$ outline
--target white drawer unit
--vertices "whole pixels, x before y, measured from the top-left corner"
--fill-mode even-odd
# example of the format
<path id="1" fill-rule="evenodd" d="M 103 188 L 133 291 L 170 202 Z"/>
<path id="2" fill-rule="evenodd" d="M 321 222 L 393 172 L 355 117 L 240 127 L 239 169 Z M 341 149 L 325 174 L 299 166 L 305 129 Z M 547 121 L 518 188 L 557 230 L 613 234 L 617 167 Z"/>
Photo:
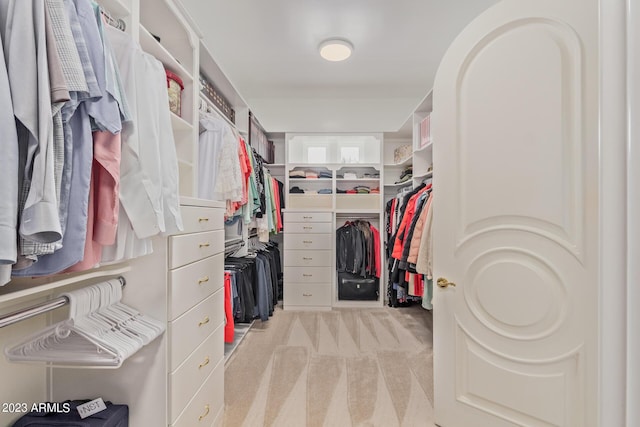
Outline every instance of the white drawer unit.
<path id="1" fill-rule="evenodd" d="M 284 269 L 284 277 L 285 283 L 331 283 L 333 271 L 330 267 L 302 267 L 286 265 Z"/>
<path id="2" fill-rule="evenodd" d="M 332 267 L 333 251 L 329 250 L 284 250 L 284 256 L 287 261 L 287 265 L 293 266 L 312 267 Z"/>
<path id="3" fill-rule="evenodd" d="M 224 311 L 217 308 L 224 305 L 224 289 L 220 290 L 177 319 L 169 323 L 169 328 L 172 338 L 172 345 L 170 355 L 170 363 L 172 371 L 203 341 L 222 323 L 224 323 Z"/>
<path id="4" fill-rule="evenodd" d="M 287 305 L 295 307 L 301 306 L 306 307 L 331 307 L 331 287 L 330 283 L 320 284 L 309 284 L 287 283 L 284 287 L 284 295 L 285 309 Z"/>
<path id="5" fill-rule="evenodd" d="M 334 271 L 334 253 L 333 249 L 335 240 L 333 213 L 329 212 L 294 212 L 285 212 L 284 259 L 284 280 L 283 299 L 284 309 L 330 309 L 332 305 L 332 287 Z"/>
<path id="6" fill-rule="evenodd" d="M 214 367 L 213 371 L 202 386 L 193 397 L 183 411 L 172 425 L 172 427 L 185 427 L 204 426 L 208 427 L 213 426 L 215 421 L 219 418 L 223 409 L 224 397 L 224 361 L 222 360 Z"/>
<path id="7" fill-rule="evenodd" d="M 333 217 L 332 212 L 284 212 L 284 219 L 285 223 L 294 222 L 311 222 L 316 223 L 323 222 L 332 223 Z"/>
<path id="8" fill-rule="evenodd" d="M 176 269 L 170 272 L 169 283 L 169 295 L 170 299 L 169 308 L 169 319 L 173 320 L 198 303 L 223 287 L 224 283 L 224 254 L 220 253 L 215 255 Z"/>
<path id="9" fill-rule="evenodd" d="M 333 234 L 292 234 L 285 230 L 284 239 L 284 244 L 285 250 L 330 250 L 332 249 L 335 238 Z"/>
<path id="10" fill-rule="evenodd" d="M 224 326 L 220 325 L 176 370 L 169 377 L 169 391 L 171 395 L 170 420 L 174 422 L 187 405 L 190 399 L 197 391 L 204 382 L 215 367 L 217 361 L 224 357 Z"/>
<path id="11" fill-rule="evenodd" d="M 202 201 L 202 206 L 198 206 L 199 200 L 192 199 L 181 207 L 184 229 L 183 233 L 170 236 L 168 242 L 168 325 L 167 329 L 168 343 L 168 355 L 167 372 L 168 380 L 167 405 L 168 423 L 172 426 L 218 426 L 224 402 L 224 326 L 225 322 L 224 305 L 224 203 Z"/>
<path id="12" fill-rule="evenodd" d="M 194 233 L 170 237 L 170 268 L 174 269 L 195 261 L 224 251 L 224 230 L 211 231 L 200 233 Z"/>
<path id="13" fill-rule="evenodd" d="M 325 222 L 321 223 L 297 222 L 286 222 L 286 228 L 287 232 L 294 233 L 308 233 L 312 234 L 323 233 L 332 233 L 332 223 Z"/>
<path id="14" fill-rule="evenodd" d="M 183 233 L 193 233 L 206 231 L 221 230 L 224 226 L 224 211 L 220 209 L 204 207 L 188 206 L 181 206 L 181 211 L 184 229 Z"/>

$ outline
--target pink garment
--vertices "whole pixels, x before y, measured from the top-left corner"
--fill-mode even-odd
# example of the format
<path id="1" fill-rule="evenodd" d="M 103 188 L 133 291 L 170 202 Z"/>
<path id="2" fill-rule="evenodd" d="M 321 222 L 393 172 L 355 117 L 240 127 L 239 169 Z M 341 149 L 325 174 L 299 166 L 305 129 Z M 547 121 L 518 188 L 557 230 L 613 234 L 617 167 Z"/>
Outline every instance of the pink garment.
<path id="1" fill-rule="evenodd" d="M 380 278 L 381 274 L 381 265 L 380 242 L 380 235 L 378 230 L 372 225 L 369 225 L 373 236 L 374 244 L 374 251 L 375 277 Z"/>
<path id="2" fill-rule="evenodd" d="M 84 271 L 95 267 L 99 264 L 102 257 L 102 246 L 115 244 L 118 221 L 119 199 L 120 162 L 121 156 L 121 135 L 103 131 L 93 131 L 94 154 L 88 206 L 87 233 L 83 260 L 67 269 L 65 272 L 73 272 Z"/>

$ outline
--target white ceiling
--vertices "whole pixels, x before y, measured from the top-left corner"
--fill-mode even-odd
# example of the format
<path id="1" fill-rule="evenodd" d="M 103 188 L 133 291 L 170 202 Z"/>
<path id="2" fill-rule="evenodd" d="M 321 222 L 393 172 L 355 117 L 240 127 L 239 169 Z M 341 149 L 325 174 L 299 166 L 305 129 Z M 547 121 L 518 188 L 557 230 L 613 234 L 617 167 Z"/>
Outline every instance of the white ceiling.
<path id="1" fill-rule="evenodd" d="M 438 65 L 444 53 L 457 34 L 475 17 L 498 0 L 181 0 L 202 33 L 205 42 L 218 64 L 269 132 L 297 131 L 395 131 L 401 127 L 411 112 L 431 89 Z M 330 37 L 346 38 L 354 44 L 353 56 L 344 62 L 334 63 L 325 61 L 318 55 L 318 44 Z"/>

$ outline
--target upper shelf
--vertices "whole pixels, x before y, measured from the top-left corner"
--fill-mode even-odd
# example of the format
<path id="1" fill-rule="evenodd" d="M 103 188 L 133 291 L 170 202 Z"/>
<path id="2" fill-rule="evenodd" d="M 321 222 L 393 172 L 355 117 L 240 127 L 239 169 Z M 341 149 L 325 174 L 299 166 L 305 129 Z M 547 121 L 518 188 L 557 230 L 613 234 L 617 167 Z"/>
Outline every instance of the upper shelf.
<path id="1" fill-rule="evenodd" d="M 63 274 L 52 276 L 33 278 L 15 278 L 8 284 L 0 288 L 0 303 L 12 301 L 31 296 L 35 297 L 39 294 L 50 292 L 63 287 L 84 281 L 98 278 L 118 275 L 130 271 L 131 267 L 127 265 L 114 266 L 116 265 L 89 270 L 84 272 Z"/>
<path id="2" fill-rule="evenodd" d="M 395 167 L 404 166 L 412 164 L 413 157 L 411 156 L 410 156 L 398 163 L 389 163 L 383 165 L 386 167 Z"/>
<path id="3" fill-rule="evenodd" d="M 144 51 L 152 55 L 161 62 L 166 68 L 179 76 L 184 81 L 193 81 L 193 77 L 187 70 L 162 44 L 158 42 L 146 28 L 141 25 L 140 28 L 140 45 Z"/>
<path id="4" fill-rule="evenodd" d="M 419 180 L 427 178 L 432 177 L 433 173 L 432 169 L 431 171 L 426 172 L 415 175 L 413 177 L 414 180 Z"/>

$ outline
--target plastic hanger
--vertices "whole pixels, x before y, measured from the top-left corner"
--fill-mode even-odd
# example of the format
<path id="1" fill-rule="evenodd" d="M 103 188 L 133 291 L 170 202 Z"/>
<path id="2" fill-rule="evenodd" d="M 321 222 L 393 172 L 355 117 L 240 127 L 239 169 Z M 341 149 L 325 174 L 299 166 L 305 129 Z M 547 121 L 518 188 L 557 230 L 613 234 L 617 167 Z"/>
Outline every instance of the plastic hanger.
<path id="1" fill-rule="evenodd" d="M 32 362 L 48 362 L 55 366 L 74 367 L 117 368 L 129 357 L 164 332 L 166 326 L 158 321 L 142 314 L 121 302 L 122 294 L 121 285 L 118 280 L 114 280 L 75 290 L 64 294 L 69 300 L 69 318 L 28 337 L 19 344 L 5 348 L 5 354 L 10 361 Z"/>

